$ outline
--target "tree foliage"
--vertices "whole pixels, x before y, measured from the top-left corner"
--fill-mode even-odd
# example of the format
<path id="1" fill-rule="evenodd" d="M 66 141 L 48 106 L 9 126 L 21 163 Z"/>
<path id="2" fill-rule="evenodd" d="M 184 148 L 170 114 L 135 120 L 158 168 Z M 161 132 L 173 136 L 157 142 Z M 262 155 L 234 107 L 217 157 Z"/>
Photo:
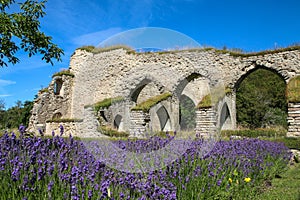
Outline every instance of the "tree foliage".
<path id="1" fill-rule="evenodd" d="M 12 107 L 6 110 L 4 108 L 4 101 L 2 100 L 0 100 L 0 128 L 2 129 L 6 129 L 17 128 L 22 124 L 26 126 L 28 126 L 29 120 L 33 106 L 33 102 L 31 101 L 25 101 L 23 104 L 21 101 L 17 101 L 15 106 Z"/>
<path id="2" fill-rule="evenodd" d="M 180 99 L 180 127 L 182 131 L 193 131 L 196 126 L 196 120 L 195 122 L 196 115 L 196 111 L 194 102 L 188 97 L 186 95 L 182 95 Z"/>
<path id="3" fill-rule="evenodd" d="M 286 87 L 285 82 L 279 75 L 266 69 L 258 69 L 247 76 L 240 84 L 237 90 L 237 98 L 236 102 L 237 112 L 237 120 L 240 125 L 246 126 L 251 128 L 255 128 L 273 126 L 280 126 L 287 127 L 287 104 L 285 95 L 285 91 Z"/>
<path id="4" fill-rule="evenodd" d="M 52 58 L 61 61 L 61 57 L 63 54 L 63 50 L 59 48 L 56 44 L 52 43 L 52 37 L 46 35 L 40 31 L 40 20 L 45 14 L 44 10 L 45 6 L 46 0 L 40 2 L 37 0 L 27 0 L 22 3 L 18 3 L 13 0 L 0 0 L 0 45 L 0 67 L 7 66 L 7 62 L 10 63 L 15 64 L 20 61 L 15 55 L 18 50 L 22 49 L 28 53 L 29 57 L 38 53 L 42 55 L 42 59 L 49 63 L 53 64 Z M 14 7 L 18 5 L 20 6 L 19 12 L 12 12 L 10 7 Z"/>

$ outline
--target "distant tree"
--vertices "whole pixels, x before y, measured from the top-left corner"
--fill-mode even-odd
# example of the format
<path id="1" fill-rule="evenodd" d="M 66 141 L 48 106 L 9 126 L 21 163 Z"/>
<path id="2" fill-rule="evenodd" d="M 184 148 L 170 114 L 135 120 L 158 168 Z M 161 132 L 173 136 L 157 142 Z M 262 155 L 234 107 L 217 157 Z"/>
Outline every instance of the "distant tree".
<path id="1" fill-rule="evenodd" d="M 27 127 L 28 127 L 29 121 L 29 119 L 31 115 L 31 111 L 33 107 L 33 101 L 25 101 L 23 105 L 22 111 L 21 122 L 21 123 Z"/>
<path id="2" fill-rule="evenodd" d="M 277 74 L 268 70 L 264 69 L 258 69 L 250 74 L 242 81 L 237 90 L 237 98 L 236 102 L 237 112 L 237 120 L 240 125 L 247 126 L 251 128 L 256 128 L 270 126 L 280 126 L 287 127 L 287 104 L 285 96 L 285 87 L 286 89 L 285 81 Z"/>
<path id="3" fill-rule="evenodd" d="M 33 107 L 33 102 L 31 101 L 25 101 L 23 104 L 21 101 L 17 101 L 15 106 L 14 106 L 10 108 L 5 111 L 4 109 L 3 113 L 0 109 L 0 117 L 2 113 L 3 118 L 1 118 L 1 128 L 18 128 L 21 124 L 26 126 L 27 127 L 29 122 L 30 114 L 31 116 L 31 111 Z"/>
<path id="4" fill-rule="evenodd" d="M 4 128 L 5 118 L 5 103 L 3 99 L 0 99 L 0 127 L 1 129 Z"/>
<path id="5" fill-rule="evenodd" d="M 37 0 L 33 0 L 19 1 L 23 3 L 18 3 L 14 0 L 1 0 L 0 3 L 0 48 L 0 67 L 7 66 L 7 62 L 10 63 L 15 64 L 20 61 L 14 54 L 21 49 L 28 53 L 29 57 L 38 53 L 43 55 L 42 59 L 49 63 L 53 64 L 52 60 L 53 58 L 61 62 L 61 57 L 63 54 L 63 50 L 59 48 L 56 44 L 52 43 L 52 39 L 50 36 L 46 36 L 44 33 L 39 30 L 40 26 L 40 20 L 45 14 L 44 10 L 45 6 L 46 0 L 40 2 Z M 13 12 L 9 9 L 13 6 L 15 7 L 19 5 L 20 9 L 19 12 Z"/>

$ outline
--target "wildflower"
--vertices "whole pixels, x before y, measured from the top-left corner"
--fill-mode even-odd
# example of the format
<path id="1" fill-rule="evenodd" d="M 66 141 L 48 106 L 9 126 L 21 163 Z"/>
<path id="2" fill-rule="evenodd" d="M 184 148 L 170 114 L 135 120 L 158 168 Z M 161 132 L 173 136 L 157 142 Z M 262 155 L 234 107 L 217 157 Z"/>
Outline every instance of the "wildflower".
<path id="1" fill-rule="evenodd" d="M 221 186 L 222 180 L 218 180 L 217 182 L 217 186 Z"/>
<path id="2" fill-rule="evenodd" d="M 230 177 L 228 180 L 231 185 L 233 181 Z"/>
<path id="3" fill-rule="evenodd" d="M 64 128 L 63 125 L 60 124 L 60 136 L 62 136 L 64 132 Z"/>
<path id="4" fill-rule="evenodd" d="M 245 179 L 244 177 L 244 181 L 248 183 L 249 181 L 250 183 L 251 179 L 250 177 L 246 177 Z"/>

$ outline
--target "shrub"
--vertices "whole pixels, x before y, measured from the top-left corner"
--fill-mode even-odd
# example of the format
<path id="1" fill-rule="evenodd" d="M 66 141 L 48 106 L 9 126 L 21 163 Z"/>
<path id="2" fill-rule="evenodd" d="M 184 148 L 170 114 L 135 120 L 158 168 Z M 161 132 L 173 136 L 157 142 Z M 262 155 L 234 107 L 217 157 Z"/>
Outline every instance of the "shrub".
<path id="1" fill-rule="evenodd" d="M 265 137 L 282 137 L 286 136 L 286 130 L 284 129 L 265 129 L 261 128 L 259 129 L 250 129 L 232 130 L 222 130 L 221 132 L 221 136 L 223 137 L 238 136 L 250 138 Z"/>

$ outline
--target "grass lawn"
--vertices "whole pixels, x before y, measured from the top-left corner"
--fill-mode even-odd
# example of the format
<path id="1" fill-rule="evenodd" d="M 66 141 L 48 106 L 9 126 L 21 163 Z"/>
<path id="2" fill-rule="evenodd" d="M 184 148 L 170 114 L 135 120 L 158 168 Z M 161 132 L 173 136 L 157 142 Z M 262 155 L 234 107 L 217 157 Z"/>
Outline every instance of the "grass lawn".
<path id="1" fill-rule="evenodd" d="M 300 163 L 296 163 L 296 164 L 289 166 L 288 170 L 281 174 L 280 175 L 281 178 L 274 178 L 271 182 L 271 184 L 265 184 L 268 185 L 263 193 L 257 197 L 257 199 L 262 200 L 300 200 Z"/>

